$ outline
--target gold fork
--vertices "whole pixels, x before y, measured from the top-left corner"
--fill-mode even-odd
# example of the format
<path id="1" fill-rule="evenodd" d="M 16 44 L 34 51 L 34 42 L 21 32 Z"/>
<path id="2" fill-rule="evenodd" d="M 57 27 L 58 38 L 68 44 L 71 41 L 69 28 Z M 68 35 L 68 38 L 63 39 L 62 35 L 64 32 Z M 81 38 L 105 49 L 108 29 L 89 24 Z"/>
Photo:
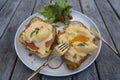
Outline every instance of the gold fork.
<path id="1" fill-rule="evenodd" d="M 120 58 L 120 55 L 108 42 L 97 32 L 93 26 L 90 27 L 90 32 L 94 34 L 92 35 L 94 35 L 103 41 L 107 46 L 113 50 L 115 54 L 117 54 Z"/>
<path id="2" fill-rule="evenodd" d="M 32 80 L 32 78 L 44 68 L 46 67 L 51 60 L 57 57 L 59 57 L 66 53 L 69 49 L 69 45 L 66 43 L 62 43 L 58 45 L 53 49 L 53 50 L 52 54 L 49 59 L 50 60 L 48 60 L 34 72 L 33 73 L 27 80 Z"/>

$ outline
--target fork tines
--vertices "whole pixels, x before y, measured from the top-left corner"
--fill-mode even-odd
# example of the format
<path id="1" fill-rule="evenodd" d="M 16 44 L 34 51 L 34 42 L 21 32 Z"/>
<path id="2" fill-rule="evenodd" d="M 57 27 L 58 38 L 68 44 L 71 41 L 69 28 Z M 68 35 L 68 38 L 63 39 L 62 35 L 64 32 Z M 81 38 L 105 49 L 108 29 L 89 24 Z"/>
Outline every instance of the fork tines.
<path id="1" fill-rule="evenodd" d="M 59 43 L 58 47 L 61 52 L 65 52 L 69 49 L 69 45 L 65 42 L 60 44 Z"/>

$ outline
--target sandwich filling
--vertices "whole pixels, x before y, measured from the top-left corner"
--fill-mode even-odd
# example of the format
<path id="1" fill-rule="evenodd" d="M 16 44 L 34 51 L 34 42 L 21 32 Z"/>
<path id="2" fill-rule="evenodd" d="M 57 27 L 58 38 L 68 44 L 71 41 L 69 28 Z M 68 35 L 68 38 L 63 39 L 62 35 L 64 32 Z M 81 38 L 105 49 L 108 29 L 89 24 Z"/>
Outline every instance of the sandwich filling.
<path id="1" fill-rule="evenodd" d="M 52 41 L 53 35 L 52 31 L 53 27 L 51 25 L 39 20 L 37 21 L 36 21 L 28 26 L 24 31 L 22 34 L 22 37 L 25 42 L 30 45 L 31 44 L 35 45 L 33 46 L 37 48 L 35 49 L 39 49 L 37 51 L 42 54 L 44 55 L 46 52 L 47 51 L 49 51 L 50 45 L 49 47 L 50 43 L 51 39 Z"/>
<path id="2" fill-rule="evenodd" d="M 64 33 L 60 35 L 59 40 L 60 44 L 62 42 L 66 42 L 70 45 L 70 49 L 69 49 L 68 53 L 70 53 L 70 55 L 74 56 L 76 54 L 82 56 L 80 57 L 85 56 L 88 54 L 90 54 L 90 55 L 94 53 L 94 51 L 99 47 L 97 45 L 93 43 L 93 41 L 95 37 L 96 36 L 94 36 L 89 32 L 87 28 L 86 28 L 81 24 L 76 23 L 72 24 L 69 24 L 69 27 L 66 28 Z"/>

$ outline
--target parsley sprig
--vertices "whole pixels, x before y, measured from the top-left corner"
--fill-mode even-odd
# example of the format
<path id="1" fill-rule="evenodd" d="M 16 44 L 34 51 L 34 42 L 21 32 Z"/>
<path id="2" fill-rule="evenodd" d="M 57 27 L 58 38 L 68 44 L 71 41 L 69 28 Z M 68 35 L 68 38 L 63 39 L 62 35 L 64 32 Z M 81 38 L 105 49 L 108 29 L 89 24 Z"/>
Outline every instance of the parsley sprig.
<path id="1" fill-rule="evenodd" d="M 32 35 L 35 34 L 37 35 L 39 31 L 39 28 L 35 28 L 35 30 L 31 32 L 30 37 L 34 36 Z"/>
<path id="2" fill-rule="evenodd" d="M 87 43 L 83 42 L 77 45 L 79 46 L 83 46 L 88 45 Z"/>

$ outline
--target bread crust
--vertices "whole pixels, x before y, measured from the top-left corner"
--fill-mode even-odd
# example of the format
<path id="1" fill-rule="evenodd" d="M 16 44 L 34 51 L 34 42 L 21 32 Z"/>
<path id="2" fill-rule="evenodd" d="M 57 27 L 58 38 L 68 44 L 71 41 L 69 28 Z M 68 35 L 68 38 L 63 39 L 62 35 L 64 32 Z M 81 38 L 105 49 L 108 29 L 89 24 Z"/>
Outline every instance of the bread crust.
<path id="1" fill-rule="evenodd" d="M 54 25 L 52 30 L 53 34 L 53 37 L 51 41 L 50 50 L 44 55 L 43 55 L 39 52 L 37 51 L 39 50 L 35 50 L 29 47 L 25 41 L 23 40 L 22 35 L 24 31 L 22 31 L 19 37 L 19 42 L 21 42 L 32 54 L 37 56 L 41 58 L 45 58 L 49 56 L 50 55 L 52 50 L 52 46 L 55 40 L 56 34 L 56 27 Z M 38 17 L 34 17 L 34 19 L 33 17 L 27 25 L 28 26 L 29 26 L 33 23 L 38 20 L 45 22 L 45 21 Z"/>
<path id="2" fill-rule="evenodd" d="M 62 57 L 62 58 L 65 62 L 68 68 L 68 69 L 73 70 L 79 67 L 82 63 L 84 61 L 87 59 L 88 55 L 84 56 L 75 55 L 73 56 L 69 54 L 71 53 L 65 53 Z M 81 22 L 77 21 L 72 21 L 72 22 L 64 27 L 63 31 L 58 31 L 57 40 L 58 43 L 60 43 L 59 40 L 60 35 L 65 33 L 65 31 L 69 26 L 71 24 L 76 24 L 76 23 L 81 25 L 86 28 Z M 96 45 L 98 44 L 97 41 L 97 39 L 94 40 L 94 41 Z M 76 62 L 76 57 L 78 59 Z"/>
<path id="3" fill-rule="evenodd" d="M 63 55 L 62 58 L 66 63 L 67 67 L 72 70 L 73 70 L 79 67 L 84 60 L 87 60 L 85 59 L 89 56 L 87 55 L 83 57 L 82 56 L 80 60 L 76 62 L 69 59 L 68 59 L 66 55 Z M 74 56 L 68 55 L 70 56 L 74 58 Z M 67 54 L 69 54 L 68 52 Z M 78 57 L 80 57 L 79 55 Z"/>

